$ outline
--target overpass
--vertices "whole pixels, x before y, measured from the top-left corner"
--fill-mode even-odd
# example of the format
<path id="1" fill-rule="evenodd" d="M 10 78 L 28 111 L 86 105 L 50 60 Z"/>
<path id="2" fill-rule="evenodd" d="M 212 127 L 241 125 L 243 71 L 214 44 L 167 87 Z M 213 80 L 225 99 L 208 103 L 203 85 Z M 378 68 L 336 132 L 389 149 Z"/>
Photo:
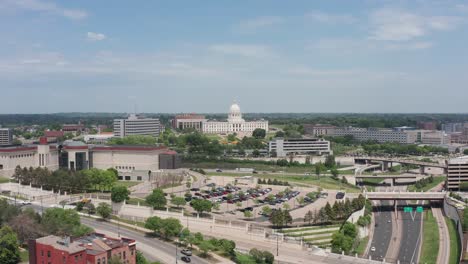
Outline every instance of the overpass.
<path id="1" fill-rule="evenodd" d="M 412 179 L 416 180 L 416 179 L 421 176 L 418 175 L 357 175 L 355 176 L 356 180 L 363 179 L 392 179 L 391 184 L 391 186 L 394 186 L 396 182 L 397 179 Z"/>
<path id="2" fill-rule="evenodd" d="M 366 156 L 360 156 L 354 158 L 355 162 L 362 161 L 363 161 L 367 164 L 373 162 L 382 162 L 382 168 L 384 171 L 389 169 L 388 168 L 390 163 L 390 168 L 392 165 L 392 163 L 396 163 L 408 165 L 415 165 L 420 167 L 420 171 L 422 175 L 424 172 L 425 167 L 442 168 L 446 172 L 448 167 L 447 164 L 444 164 L 428 162 L 414 160 L 397 158 L 378 157 Z"/>
<path id="3" fill-rule="evenodd" d="M 398 200 L 431 200 L 429 201 L 436 200 L 444 200 L 447 195 L 447 192 L 366 192 L 365 197 L 370 200 L 391 200 L 395 201 Z"/>

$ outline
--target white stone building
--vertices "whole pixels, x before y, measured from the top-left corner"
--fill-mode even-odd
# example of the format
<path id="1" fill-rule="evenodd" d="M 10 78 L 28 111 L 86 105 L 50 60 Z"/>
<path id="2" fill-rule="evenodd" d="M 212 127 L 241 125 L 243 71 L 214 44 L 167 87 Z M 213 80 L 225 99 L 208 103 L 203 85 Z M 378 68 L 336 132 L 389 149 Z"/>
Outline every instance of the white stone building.
<path id="1" fill-rule="evenodd" d="M 290 154 L 298 155 L 311 154 L 331 154 L 330 142 L 326 140 L 318 138 L 293 138 L 289 139 L 277 138 L 270 141 L 269 144 L 269 150 L 270 154 L 275 152 L 278 157 L 285 157 Z"/>
<path id="2" fill-rule="evenodd" d="M 235 103 L 231 105 L 230 110 L 227 121 L 207 121 L 203 122 L 203 127 L 202 129 L 203 133 L 214 134 L 232 134 L 234 133 L 242 135 L 250 135 L 255 129 L 259 128 L 268 131 L 268 121 L 264 120 L 252 121 L 245 121 L 242 117 L 239 105 Z"/>
<path id="3" fill-rule="evenodd" d="M 115 137 L 119 137 L 122 138 L 126 136 L 135 135 L 144 135 L 149 136 L 158 137 L 161 130 L 161 125 L 159 119 L 147 118 L 143 118 L 139 117 L 132 113 L 127 119 L 114 119 L 114 133 Z"/>

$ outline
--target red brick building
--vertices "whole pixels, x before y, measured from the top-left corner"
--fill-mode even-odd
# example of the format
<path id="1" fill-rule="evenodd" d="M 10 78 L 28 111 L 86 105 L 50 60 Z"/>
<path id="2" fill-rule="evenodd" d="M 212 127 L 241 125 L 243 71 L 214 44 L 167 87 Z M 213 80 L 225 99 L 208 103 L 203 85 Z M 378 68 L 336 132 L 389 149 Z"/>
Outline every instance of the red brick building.
<path id="1" fill-rule="evenodd" d="M 124 264 L 136 264 L 136 244 L 135 240 L 124 238 L 111 238 L 99 233 L 91 233 L 93 234 L 71 240 L 68 238 L 63 238 L 52 235 L 29 241 L 29 263 L 34 264 L 107 264 L 112 257 L 120 259 Z"/>

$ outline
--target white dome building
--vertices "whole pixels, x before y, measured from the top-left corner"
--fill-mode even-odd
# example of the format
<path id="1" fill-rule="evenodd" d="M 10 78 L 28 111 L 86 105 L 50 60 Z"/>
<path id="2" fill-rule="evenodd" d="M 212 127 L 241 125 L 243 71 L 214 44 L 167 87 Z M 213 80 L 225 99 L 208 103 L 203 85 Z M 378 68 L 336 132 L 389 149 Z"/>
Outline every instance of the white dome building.
<path id="1" fill-rule="evenodd" d="M 234 102 L 231 106 L 229 112 L 227 122 L 213 121 L 207 121 L 203 123 L 203 127 L 202 132 L 210 134 L 231 134 L 236 133 L 240 135 L 251 135 L 255 129 L 260 128 L 268 131 L 268 121 L 264 120 L 254 121 L 246 121 L 242 118 L 242 114 L 240 108 L 238 104 Z"/>

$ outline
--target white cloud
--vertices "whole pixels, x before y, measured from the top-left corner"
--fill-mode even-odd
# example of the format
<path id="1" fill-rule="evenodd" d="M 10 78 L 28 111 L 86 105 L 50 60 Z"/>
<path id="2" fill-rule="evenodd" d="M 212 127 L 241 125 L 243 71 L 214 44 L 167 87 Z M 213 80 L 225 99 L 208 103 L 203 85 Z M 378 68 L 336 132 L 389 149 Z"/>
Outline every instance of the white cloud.
<path id="1" fill-rule="evenodd" d="M 385 49 L 390 50 L 419 50 L 431 48 L 433 45 L 433 43 L 431 42 L 427 42 L 421 41 L 423 42 L 410 42 L 400 43 L 402 42 L 396 43 L 391 43 L 387 45 L 384 46 Z"/>
<path id="2" fill-rule="evenodd" d="M 88 16 L 87 12 L 82 10 L 76 9 L 70 9 L 61 7 L 50 1 L 34 0 L 2 0 L 0 3 L 0 8 L 15 9 L 42 12 L 48 13 L 65 17 L 71 19 L 77 20 L 85 18 Z"/>
<path id="3" fill-rule="evenodd" d="M 355 22 L 356 22 L 356 18 L 350 15 L 344 14 L 331 14 L 318 11 L 314 11 L 305 15 L 306 18 L 309 18 L 315 21 L 320 23 L 333 24 L 351 24 Z"/>
<path id="4" fill-rule="evenodd" d="M 87 39 L 93 41 L 100 41 L 106 39 L 106 36 L 104 34 L 100 33 L 91 32 L 87 32 Z"/>
<path id="5" fill-rule="evenodd" d="M 221 44 L 217 45 L 210 46 L 210 50 L 220 53 L 221 53 L 229 55 L 237 55 L 247 57 L 263 58 L 267 57 L 271 57 L 273 54 L 269 48 L 265 46 L 259 45 L 251 45 L 231 44 Z"/>
<path id="6" fill-rule="evenodd" d="M 284 22 L 284 18 L 277 16 L 261 16 L 263 17 L 259 17 L 252 19 L 243 21 L 238 25 L 234 28 L 238 31 L 240 31 L 246 33 L 251 33 L 262 28 L 269 27 L 275 25 L 280 24 Z"/>
<path id="7" fill-rule="evenodd" d="M 462 21 L 460 17 L 440 16 L 424 16 L 398 9 L 383 8 L 375 11 L 371 14 L 370 19 L 372 30 L 370 38 L 377 40 L 400 41 L 406 41 L 427 35 L 430 31 L 444 31 L 456 28 Z"/>

